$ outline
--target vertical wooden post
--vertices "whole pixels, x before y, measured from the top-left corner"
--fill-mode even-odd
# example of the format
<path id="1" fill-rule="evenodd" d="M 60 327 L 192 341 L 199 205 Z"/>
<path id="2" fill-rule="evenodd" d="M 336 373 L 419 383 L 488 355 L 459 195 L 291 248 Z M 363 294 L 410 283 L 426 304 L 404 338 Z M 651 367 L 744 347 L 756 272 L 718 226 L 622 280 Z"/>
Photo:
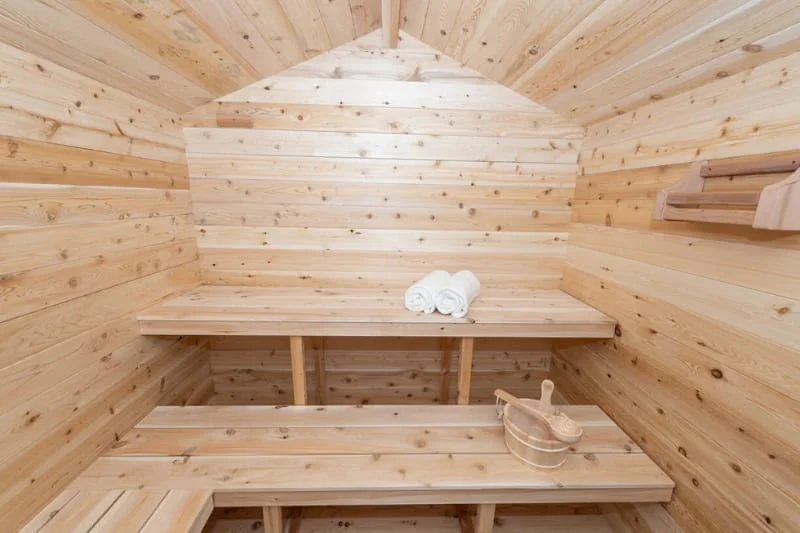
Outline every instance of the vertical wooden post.
<path id="1" fill-rule="evenodd" d="M 494 504 L 479 504 L 477 507 L 477 517 L 475 527 L 476 533 L 492 533 L 494 524 L 496 505 Z"/>
<path id="2" fill-rule="evenodd" d="M 263 507 L 263 511 L 264 533 L 282 533 L 283 528 L 282 513 L 281 507 Z"/>
<path id="3" fill-rule="evenodd" d="M 451 338 L 442 338 L 440 341 L 441 359 L 440 372 L 440 380 L 439 403 L 443 405 L 450 403 L 450 381 L 453 343 Z"/>
<path id="4" fill-rule="evenodd" d="M 307 392 L 303 336 L 291 336 L 290 342 L 291 366 L 292 374 L 294 405 L 307 405 Z"/>
<path id="5" fill-rule="evenodd" d="M 383 46 L 386 48 L 397 48 L 399 37 L 400 9 L 400 0 L 382 0 L 382 18 Z"/>
<path id="6" fill-rule="evenodd" d="M 316 391 L 317 403 L 320 405 L 326 405 L 326 373 L 325 350 L 325 337 L 321 337 L 319 340 L 319 345 L 315 351 L 315 365 Z"/>
<path id="7" fill-rule="evenodd" d="M 474 338 L 468 337 L 463 337 L 461 341 L 459 360 L 458 389 L 458 405 L 469 405 L 472 368 L 474 343 Z"/>

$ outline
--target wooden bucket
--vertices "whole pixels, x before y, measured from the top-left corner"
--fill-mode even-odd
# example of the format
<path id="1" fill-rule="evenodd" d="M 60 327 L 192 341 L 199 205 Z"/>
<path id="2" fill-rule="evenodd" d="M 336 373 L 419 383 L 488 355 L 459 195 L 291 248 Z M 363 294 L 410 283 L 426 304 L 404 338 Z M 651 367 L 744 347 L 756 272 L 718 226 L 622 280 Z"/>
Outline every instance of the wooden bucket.
<path id="1" fill-rule="evenodd" d="M 505 432 L 504 439 L 507 447 L 512 454 L 526 464 L 539 468 L 558 468 L 564 464 L 571 446 L 579 441 L 582 435 L 582 428 L 552 405 L 551 398 L 554 388 L 553 382 L 545 379 L 542 384 L 542 393 L 541 400 L 521 399 L 498 389 L 495 393 L 497 400 L 498 417 L 503 419 Z"/>
<path id="2" fill-rule="evenodd" d="M 502 408 L 502 414 L 505 431 L 505 442 L 510 452 L 520 460 L 529 465 L 540 468 L 557 468 L 563 465 L 566 460 L 570 445 L 561 441 L 548 438 L 550 433 L 544 424 L 517 409 L 509 404 L 505 404 Z M 521 399 L 521 401 L 537 409 L 539 408 L 539 401 L 530 399 Z"/>

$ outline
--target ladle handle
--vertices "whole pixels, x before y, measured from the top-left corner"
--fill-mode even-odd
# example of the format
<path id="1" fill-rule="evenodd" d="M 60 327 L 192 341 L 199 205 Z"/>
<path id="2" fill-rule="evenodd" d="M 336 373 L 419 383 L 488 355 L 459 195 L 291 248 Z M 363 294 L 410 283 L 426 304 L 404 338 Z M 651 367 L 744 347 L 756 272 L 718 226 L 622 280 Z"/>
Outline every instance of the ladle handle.
<path id="1" fill-rule="evenodd" d="M 575 434 L 565 433 L 559 426 L 563 420 L 569 425 L 575 423 L 565 415 L 554 416 L 546 414 L 537 409 L 526 404 L 514 396 L 501 389 L 497 389 L 494 394 L 501 400 L 513 406 L 523 412 L 537 419 L 541 422 L 546 425 L 552 435 L 558 440 L 567 443 L 574 443 L 580 440 L 582 432 L 578 425 Z"/>
<path id="2" fill-rule="evenodd" d="M 550 415 L 554 415 L 555 411 L 552 405 L 552 396 L 554 389 L 554 383 L 548 379 L 542 380 L 541 390 L 540 410 L 546 414 Z"/>

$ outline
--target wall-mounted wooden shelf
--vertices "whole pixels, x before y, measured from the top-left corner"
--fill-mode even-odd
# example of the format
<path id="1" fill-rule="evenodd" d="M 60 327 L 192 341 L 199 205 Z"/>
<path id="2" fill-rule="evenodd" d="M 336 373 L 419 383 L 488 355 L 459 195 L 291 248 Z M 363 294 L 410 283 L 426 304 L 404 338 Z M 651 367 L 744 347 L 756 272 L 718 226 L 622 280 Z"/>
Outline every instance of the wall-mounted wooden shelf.
<path id="1" fill-rule="evenodd" d="M 657 197 L 654 216 L 655 220 L 684 221 L 746 225 L 759 229 L 800 231 L 800 152 L 743 161 L 702 161 L 694 163 L 683 178 L 675 184 L 660 191 Z M 706 180 L 710 178 L 735 178 L 791 173 L 786 179 L 765 186 L 760 192 L 746 191 L 705 191 Z"/>

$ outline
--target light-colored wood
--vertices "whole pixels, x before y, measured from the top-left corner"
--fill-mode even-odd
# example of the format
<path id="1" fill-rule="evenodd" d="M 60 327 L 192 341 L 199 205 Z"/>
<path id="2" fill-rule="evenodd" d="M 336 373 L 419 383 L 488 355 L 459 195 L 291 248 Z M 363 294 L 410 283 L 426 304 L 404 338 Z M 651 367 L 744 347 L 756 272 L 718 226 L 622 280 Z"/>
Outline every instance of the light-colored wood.
<path id="1" fill-rule="evenodd" d="M 479 504 L 477 507 L 477 514 L 475 526 L 475 533 L 492 533 L 494 530 L 496 504 Z"/>
<path id="2" fill-rule="evenodd" d="M 544 390 L 549 387 L 552 392 L 554 384 L 549 380 L 545 380 L 542 384 L 542 403 L 537 403 L 535 406 L 525 402 L 501 390 L 494 391 L 497 398 L 503 402 L 507 403 L 530 417 L 537 419 L 537 422 L 546 424 L 546 428 L 552 438 L 571 444 L 578 442 L 582 434 L 582 428 L 573 421 L 565 413 L 552 414 L 546 411 L 551 410 L 549 397 L 545 399 Z"/>
<path id="3" fill-rule="evenodd" d="M 743 162 L 731 162 L 718 165 L 705 161 L 693 163 L 688 172 L 679 182 L 663 189 L 657 194 L 654 220 L 686 221 L 746 225 L 760 229 L 783 230 L 800 230 L 800 218 L 797 201 L 800 196 L 800 171 L 796 153 L 773 156 L 765 156 L 761 159 L 749 159 Z M 741 176 L 779 173 L 791 171 L 791 175 L 776 183 L 767 183 L 765 188 L 757 193 L 751 192 L 704 192 L 705 180 L 714 177 L 728 176 L 730 180 L 738 181 Z"/>
<path id="4" fill-rule="evenodd" d="M 199 489 L 171 489 L 166 495 L 142 529 L 141 533 L 175 532 L 179 533 L 201 533 L 214 507 L 211 491 Z"/>
<path id="5" fill-rule="evenodd" d="M 134 315 L 139 310 L 198 284 L 197 250 L 193 238 L 184 147 L 177 109 L 188 109 L 196 99 L 212 95 L 165 65 L 91 22 L 104 18 L 116 25 L 131 5 L 49 2 L 0 7 L 4 43 L 0 45 L 0 116 L 0 190 L 0 386 L 6 398 L 0 410 L 0 478 L 4 479 L 0 499 L 3 528 L 15 532 L 69 484 L 81 470 L 159 402 L 206 401 L 211 383 L 203 346 L 192 340 L 141 338 Z M 158 497 L 121 494 L 116 506 L 81 515 L 91 524 L 144 523 Z M 153 2 L 142 8 L 154 15 L 165 2 Z M 201 38 L 194 42 L 201 48 L 209 43 Z"/>
<path id="6" fill-rule="evenodd" d="M 236 505 L 246 501 L 246 506 L 358 504 L 372 499 L 370 505 L 411 504 L 427 498 L 428 503 L 479 503 L 588 500 L 599 501 L 658 501 L 669 496 L 671 481 L 635 448 L 591 452 L 575 450 L 562 470 L 545 475 L 534 469 L 520 469 L 518 463 L 505 451 L 501 433 L 483 434 L 475 424 L 500 429 L 494 406 L 420 406 L 248 407 L 219 408 L 215 407 L 158 408 L 121 441 L 118 451 L 133 444 L 126 454 L 108 456 L 93 463 L 75 486 L 83 490 L 93 487 L 143 488 L 148 490 L 189 488 L 214 491 L 216 506 Z M 294 439 L 288 432 L 292 426 L 318 431 L 325 428 L 352 436 L 330 440 L 309 434 L 303 439 L 306 455 L 298 455 L 292 446 L 262 448 L 257 454 L 231 455 L 223 449 L 213 452 L 215 435 L 208 423 L 224 431 L 228 438 L 250 440 L 246 427 L 276 434 L 276 443 Z M 597 432 L 593 440 L 599 444 L 616 425 L 595 406 L 567 406 L 568 413 L 586 422 L 587 434 Z M 437 444 L 438 431 L 451 431 L 453 439 L 458 432 L 480 438 L 460 438 L 475 451 L 454 453 L 450 444 Z M 193 436 L 195 443 L 186 448 L 186 441 L 171 438 L 169 433 L 197 422 L 207 427 Z M 137 432 L 145 431 L 158 425 L 168 432 L 152 435 L 147 446 L 136 448 Z M 385 448 L 407 442 L 418 449 L 416 453 L 404 453 L 402 448 Z M 372 453 L 359 453 L 359 446 L 368 446 L 367 441 L 377 444 Z"/>
<path id="7" fill-rule="evenodd" d="M 679 181 L 693 161 L 713 158 L 705 190 L 717 193 L 737 191 L 759 192 L 781 175 L 752 179 L 738 174 L 766 157 L 791 162 L 796 156 L 797 138 L 792 126 L 798 118 L 794 81 L 800 58 L 795 52 L 759 66 L 748 72 L 715 80 L 693 91 L 654 102 L 635 113 L 626 113 L 589 128 L 574 207 L 575 226 L 562 288 L 619 319 L 619 334 L 612 342 L 558 347 L 552 366 L 566 391 L 567 385 L 602 405 L 662 467 L 670 464 L 670 474 L 680 489 L 666 509 L 685 531 L 719 532 L 739 529 L 790 531 L 798 511 L 794 495 L 796 462 L 792 440 L 796 438 L 794 390 L 798 340 L 790 332 L 796 329 L 798 294 L 794 276 L 777 280 L 795 269 L 798 235 L 737 226 L 652 220 L 656 192 Z M 728 155 L 742 159 L 716 161 Z"/>
<path id="8" fill-rule="evenodd" d="M 717 77 L 731 77 L 764 63 L 798 51 L 799 14 L 792 0 L 753 4 L 741 0 L 713 1 L 699 10 L 684 0 L 671 2 L 652 13 L 652 6 L 621 2 L 520 0 L 506 2 L 410 0 L 408 6 L 390 0 L 392 7 L 390 20 L 401 22 L 406 31 L 398 49 L 410 53 L 421 49 L 416 37 L 494 80 L 510 85 L 580 123 L 593 123 L 696 88 Z M 142 7 L 129 0 L 109 0 L 102 5 L 86 0 L 10 7 L 3 11 L 5 40 L 16 47 L 50 58 L 61 65 L 165 107 L 183 111 L 241 87 L 255 79 L 271 75 L 381 27 L 381 4 L 378 0 L 283 1 L 232 0 L 224 3 L 207 0 L 155 0 Z M 381 29 L 348 46 L 349 51 L 381 48 Z M 590 41 L 588 36 L 596 36 L 589 45 L 576 48 L 574 43 Z M 82 39 L 70 38 L 73 27 Z"/>
<path id="9" fill-rule="evenodd" d="M 439 403 L 444 404 L 450 404 L 450 388 L 452 360 L 453 343 L 452 339 L 445 338 L 440 340 L 441 352 L 439 398 Z"/>
<path id="10" fill-rule="evenodd" d="M 310 288 L 405 287 L 438 262 L 446 269 L 474 270 L 485 287 L 553 288 L 558 283 L 569 221 L 578 149 L 583 135 L 581 129 L 546 109 L 446 57 L 434 49 L 406 36 L 396 50 L 377 50 L 380 31 L 237 91 L 187 116 L 186 127 L 193 201 L 205 281 L 209 284 L 305 287 Z M 507 241 L 549 239 L 550 248 L 506 245 Z M 478 250 L 489 240 L 504 257 L 492 262 Z M 409 257 L 408 245 L 427 252 Z M 220 116 L 226 126 L 241 122 L 241 127 L 218 127 Z M 314 246 L 325 255 L 304 253 Z M 351 241 L 346 250 L 339 246 L 343 239 Z M 380 232 L 375 244 L 365 242 Z"/>
<path id="11" fill-rule="evenodd" d="M 292 374 L 292 382 L 294 402 L 295 405 L 306 405 L 308 401 L 305 366 L 305 355 L 304 338 L 301 336 L 290 336 L 290 350 Z"/>
<path id="12" fill-rule="evenodd" d="M 457 384 L 457 340 L 452 338 L 422 337 L 312 337 L 307 340 L 310 359 L 313 353 L 317 361 L 324 356 L 324 389 L 322 404 L 455 403 Z M 246 405 L 258 403 L 269 405 L 292 404 L 289 345 L 282 337 L 248 337 L 226 336 L 212 338 L 210 343 L 212 374 L 215 390 L 215 405 Z M 471 403 L 494 403 L 493 390 L 500 387 L 518 396 L 529 396 L 531 388 L 535 389 L 548 372 L 550 355 L 550 339 L 537 339 L 482 338 L 475 341 Z M 315 364 L 306 363 L 310 383 L 319 383 L 320 375 Z M 450 345 L 449 364 L 442 366 L 442 342 Z M 447 394 L 443 397 L 441 390 L 444 384 Z"/>
<path id="13" fill-rule="evenodd" d="M 800 231 L 800 168 L 790 176 L 780 182 L 766 187 L 761 193 L 756 211 L 753 227 L 760 229 L 791 231 Z"/>
<path id="14" fill-rule="evenodd" d="M 614 321 L 563 293 L 556 291 L 484 290 L 471 306 L 470 317 L 462 319 L 441 315 L 419 315 L 408 312 L 402 306 L 402 291 L 354 289 L 347 290 L 204 286 L 142 313 L 139 317 L 141 333 L 152 335 L 250 335 L 299 337 L 293 343 L 295 353 L 300 347 L 299 336 L 415 336 L 448 337 L 474 336 L 535 337 L 555 338 L 564 337 L 609 337 L 613 335 Z M 472 338 L 462 344 L 462 351 L 471 364 Z M 459 387 L 460 395 L 467 392 Z"/>
<path id="15" fill-rule="evenodd" d="M 400 14 L 401 0 L 381 0 L 382 33 L 383 47 L 391 49 L 397 48 L 399 36 Z"/>
<path id="16" fill-rule="evenodd" d="M 697 193 L 671 192 L 667 197 L 667 205 L 693 205 L 697 204 L 712 205 L 722 205 L 750 207 L 755 208 L 759 202 L 760 193 L 746 192 L 717 192 Z"/>
<path id="17" fill-rule="evenodd" d="M 140 532 L 167 495 L 168 491 L 145 491 L 131 490 L 124 492 L 97 522 L 93 525 L 92 530 L 101 531 Z M 53 519 L 53 524 L 65 528 L 65 524 L 59 524 L 59 518 L 57 514 Z"/>
<path id="18" fill-rule="evenodd" d="M 277 506 L 265 506 L 263 509 L 263 517 L 264 533 L 284 533 L 283 523 L 282 508 Z"/>
<path id="19" fill-rule="evenodd" d="M 459 513 L 451 510 L 450 506 L 382 507 L 371 506 L 366 508 L 341 507 L 333 508 L 303 508 L 303 515 L 296 533 L 321 533 L 344 529 L 352 533 L 373 533 L 378 531 L 396 533 L 467 533 L 463 525 L 459 528 L 459 521 L 472 521 L 467 509 Z M 541 505 L 516 508 L 509 506 L 498 506 L 497 512 L 498 530 L 513 533 L 611 533 L 612 529 L 596 508 L 589 506 L 555 506 Z M 234 533 L 238 531 L 249 531 L 258 529 L 262 521 L 260 509 L 221 509 L 213 515 L 209 527 L 209 533 Z M 657 532 L 640 530 L 635 533 L 655 533 Z"/>
<path id="20" fill-rule="evenodd" d="M 460 405 L 468 405 L 470 398 L 473 360 L 474 342 L 474 338 L 470 337 L 464 337 L 460 339 L 459 350 L 459 361 L 457 403 Z"/>

